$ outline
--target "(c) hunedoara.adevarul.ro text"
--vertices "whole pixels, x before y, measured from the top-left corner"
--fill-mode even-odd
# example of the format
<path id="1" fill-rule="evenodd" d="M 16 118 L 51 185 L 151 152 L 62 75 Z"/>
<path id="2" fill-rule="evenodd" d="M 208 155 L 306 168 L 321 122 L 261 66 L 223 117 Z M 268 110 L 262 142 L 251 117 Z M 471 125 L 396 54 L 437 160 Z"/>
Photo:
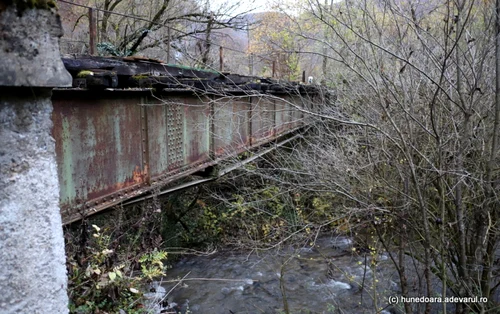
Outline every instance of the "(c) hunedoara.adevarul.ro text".
<path id="1" fill-rule="evenodd" d="M 452 296 L 443 298 L 441 297 L 415 297 L 393 296 L 388 297 L 389 304 L 408 303 L 467 303 L 487 303 L 488 301 L 486 297 L 481 297 L 477 296 L 471 297 L 460 297 Z"/>

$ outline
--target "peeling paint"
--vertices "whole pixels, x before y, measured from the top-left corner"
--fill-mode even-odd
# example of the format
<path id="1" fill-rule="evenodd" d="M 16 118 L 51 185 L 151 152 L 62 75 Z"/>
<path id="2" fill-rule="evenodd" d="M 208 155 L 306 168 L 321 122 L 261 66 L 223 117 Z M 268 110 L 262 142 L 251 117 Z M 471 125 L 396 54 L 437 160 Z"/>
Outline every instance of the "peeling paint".
<path id="1" fill-rule="evenodd" d="M 124 200 L 152 189 L 156 186 L 183 177 L 212 165 L 219 159 L 238 154 L 246 150 L 271 141 L 300 127 L 303 122 L 294 118 L 301 116 L 285 103 L 249 97 L 211 102 L 209 98 L 191 94 L 154 96 L 147 91 L 114 90 L 108 91 L 55 90 L 53 95 L 54 111 L 54 134 L 61 187 L 61 207 L 65 223 L 79 218 L 79 212 L 96 212 Z"/>

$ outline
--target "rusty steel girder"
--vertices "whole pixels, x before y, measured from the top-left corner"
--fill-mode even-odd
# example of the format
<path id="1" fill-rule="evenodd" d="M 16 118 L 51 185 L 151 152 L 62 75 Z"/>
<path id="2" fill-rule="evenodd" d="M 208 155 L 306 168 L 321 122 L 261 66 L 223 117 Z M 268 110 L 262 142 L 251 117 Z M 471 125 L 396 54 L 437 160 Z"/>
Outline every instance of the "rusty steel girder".
<path id="1" fill-rule="evenodd" d="M 73 89 L 57 89 L 53 91 L 53 136 L 56 142 L 56 154 L 60 187 L 61 214 L 65 225 L 202 170 L 232 156 L 268 143 L 307 124 L 306 116 L 300 108 L 308 109 L 318 94 L 317 89 L 309 87 L 300 87 L 291 92 L 285 88 L 271 90 L 269 86 L 262 92 L 265 81 L 241 88 L 245 82 L 241 76 L 236 76 L 224 83 L 218 74 L 207 72 L 204 79 L 219 80 L 220 86 L 216 84 L 201 84 L 210 88 L 217 86 L 218 91 L 193 89 L 193 85 L 166 85 L 159 89 L 145 88 L 109 88 L 134 79 L 132 70 L 129 76 L 123 76 L 127 69 L 120 60 L 101 75 L 83 78 L 73 59 L 70 68 L 77 84 Z M 103 88 L 77 88 L 82 79 L 88 84 L 103 81 Z M 92 59 L 94 67 L 105 68 L 106 63 Z M 184 77 L 196 75 L 196 71 L 183 70 Z M 146 64 L 133 65 L 137 71 L 143 71 Z M 148 65 L 156 71 L 161 70 L 160 64 Z M 146 75 L 141 75 L 140 80 L 148 79 Z M 247 89 L 260 87 L 260 91 Z M 176 69 L 166 69 L 174 74 Z M 117 78 L 105 79 L 115 74 Z M 166 79 L 156 81 L 166 83 Z"/>

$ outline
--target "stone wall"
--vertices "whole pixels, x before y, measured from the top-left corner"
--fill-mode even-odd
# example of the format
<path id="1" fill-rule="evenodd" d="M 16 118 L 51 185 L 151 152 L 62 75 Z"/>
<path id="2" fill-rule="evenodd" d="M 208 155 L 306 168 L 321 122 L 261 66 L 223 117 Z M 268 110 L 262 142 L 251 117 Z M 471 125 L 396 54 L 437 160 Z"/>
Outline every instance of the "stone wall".
<path id="1" fill-rule="evenodd" d="M 49 10 L 29 9 L 19 12 L 16 7 L 8 5 L 6 1 L 0 0 L 0 292 L 0 313 L 67 313 L 68 299 L 66 289 L 67 283 L 63 234 L 59 208 L 59 187 L 55 157 L 55 145 L 51 133 L 52 127 L 51 116 L 52 112 L 51 87 L 71 85 L 71 78 L 62 65 L 58 49 L 58 38 L 62 35 L 59 19 L 55 12 Z"/>

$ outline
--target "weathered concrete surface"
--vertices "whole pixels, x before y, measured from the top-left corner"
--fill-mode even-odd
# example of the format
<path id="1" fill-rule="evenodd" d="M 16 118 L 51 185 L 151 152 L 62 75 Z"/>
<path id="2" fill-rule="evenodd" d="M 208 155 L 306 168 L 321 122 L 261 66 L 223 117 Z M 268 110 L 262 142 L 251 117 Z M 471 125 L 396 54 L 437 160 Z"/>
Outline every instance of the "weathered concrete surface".
<path id="1" fill-rule="evenodd" d="M 47 91 L 37 95 L 35 89 L 30 97 L 6 96 L 7 91 L 3 87 L 0 91 L 0 273 L 0 313 L 67 313 L 67 305 L 65 255 L 61 220 L 59 210 L 59 188 L 55 158 L 55 144 L 50 134 L 52 105 Z M 30 93 L 25 89 L 19 93 Z"/>
<path id="2" fill-rule="evenodd" d="M 60 57 L 58 39 L 63 35 L 59 16 L 54 11 L 48 10 L 30 9 L 23 11 L 20 17 L 14 5 L 9 7 L 2 11 L 2 1 L 0 1 L 0 86 L 23 86 L 54 87 L 71 86 L 71 77 L 64 67 Z"/>
<path id="3" fill-rule="evenodd" d="M 63 234 L 59 206 L 59 187 L 55 157 L 55 144 L 51 135 L 52 125 L 51 119 L 52 109 L 50 95 L 52 86 L 67 86 L 72 82 L 69 74 L 63 69 L 59 54 L 57 38 L 60 34 L 60 23 L 55 13 L 47 10 L 26 10 L 19 15 L 14 8 L 7 6 L 5 1 L 0 0 L 0 314 L 19 313 L 67 313 L 68 298 L 66 291 L 67 283 Z"/>

